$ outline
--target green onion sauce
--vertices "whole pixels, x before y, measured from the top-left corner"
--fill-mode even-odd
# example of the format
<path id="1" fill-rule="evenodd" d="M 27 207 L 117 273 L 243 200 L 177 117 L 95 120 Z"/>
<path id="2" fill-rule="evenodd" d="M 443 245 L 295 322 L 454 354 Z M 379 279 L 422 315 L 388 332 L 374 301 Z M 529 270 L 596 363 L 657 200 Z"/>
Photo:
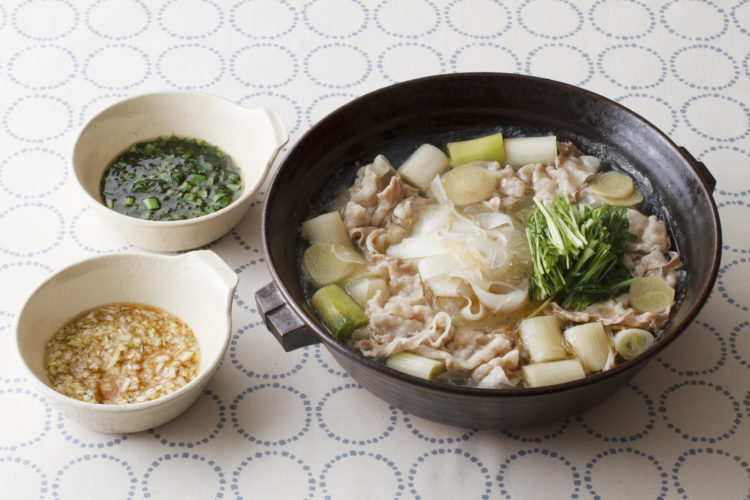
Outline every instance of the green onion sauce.
<path id="1" fill-rule="evenodd" d="M 238 198 L 242 190 L 242 183 L 239 170 L 230 157 L 211 144 L 196 139 L 173 136 L 167 139 L 159 138 L 145 142 L 136 143 L 114 160 L 104 173 L 101 182 L 101 199 L 107 207 L 126 215 L 151 220 L 179 220 L 199 217 L 222 209 Z"/>

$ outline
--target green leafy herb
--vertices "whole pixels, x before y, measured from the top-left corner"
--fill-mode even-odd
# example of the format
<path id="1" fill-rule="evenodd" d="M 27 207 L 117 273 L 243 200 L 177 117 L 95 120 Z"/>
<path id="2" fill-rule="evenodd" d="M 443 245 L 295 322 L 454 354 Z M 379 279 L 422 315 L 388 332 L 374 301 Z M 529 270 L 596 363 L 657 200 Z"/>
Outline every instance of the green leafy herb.
<path id="1" fill-rule="evenodd" d="M 553 300 L 558 300 L 562 307 L 580 310 L 592 304 L 609 299 L 630 283 L 632 275 L 623 262 L 626 242 L 635 240 L 635 236 L 628 231 L 629 224 L 624 207 L 592 207 L 571 204 L 566 195 L 558 195 L 550 202 L 546 203 L 534 198 L 537 208 L 530 213 L 526 231 L 532 258 L 533 266 L 529 289 L 529 295 L 532 300 L 545 300 L 535 314 Z"/>

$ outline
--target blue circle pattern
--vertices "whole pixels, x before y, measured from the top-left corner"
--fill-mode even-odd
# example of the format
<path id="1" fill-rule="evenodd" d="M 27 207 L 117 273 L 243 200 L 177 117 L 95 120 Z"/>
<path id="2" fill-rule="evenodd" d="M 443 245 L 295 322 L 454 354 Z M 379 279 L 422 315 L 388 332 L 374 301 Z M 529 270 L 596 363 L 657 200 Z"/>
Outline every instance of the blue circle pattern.
<path id="1" fill-rule="evenodd" d="M 84 462 L 88 462 L 98 460 L 107 460 L 123 466 L 129 479 L 130 486 L 126 497 L 134 497 L 136 488 L 136 479 L 132 468 L 127 461 L 105 453 L 92 455 L 86 454 L 67 463 L 63 468 L 59 470 L 52 486 L 52 494 L 53 498 L 59 498 L 60 495 L 59 490 L 60 485 L 59 482 L 66 472 L 73 466 Z"/>
<path id="2" fill-rule="evenodd" d="M 747 304 L 739 304 L 734 298 L 729 296 L 726 288 L 726 284 L 724 281 L 724 277 L 731 267 L 737 266 L 741 264 L 748 264 L 748 259 L 744 257 L 740 257 L 733 260 L 720 268 L 716 282 L 715 289 L 728 303 L 737 307 L 746 313 L 750 310 Z"/>
<path id="3" fill-rule="evenodd" d="M 86 442 L 68 431 L 65 426 L 66 420 L 62 414 L 58 412 L 56 429 L 66 441 L 68 443 L 83 449 L 98 449 L 111 448 L 122 443 L 128 439 L 127 433 L 116 437 L 112 437 L 104 441 Z"/>
<path id="4" fill-rule="evenodd" d="M 478 429 L 474 429 L 464 432 L 465 429 L 460 428 L 456 428 L 457 431 L 463 432 L 462 434 L 456 437 L 430 437 L 416 427 L 411 421 L 410 415 L 404 411 L 401 411 L 403 420 L 412 435 L 431 444 L 444 445 L 456 444 L 467 441 L 478 432 Z"/>
<path id="5" fill-rule="evenodd" d="M 25 153 L 37 151 L 52 155 L 64 165 L 66 161 L 64 157 L 58 152 L 46 148 L 38 147 L 33 148 L 24 148 L 13 153 L 0 164 L 0 188 L 6 191 L 16 199 L 25 199 L 44 198 L 61 188 L 66 182 L 68 175 L 68 169 L 64 169 L 62 176 L 59 182 L 51 188 L 43 192 L 32 195 L 26 195 L 14 192 L 3 182 L 2 172 L 10 160 Z"/>
<path id="6" fill-rule="evenodd" d="M 631 35 L 615 35 L 605 30 L 596 23 L 596 9 L 605 3 L 610 0 L 597 0 L 592 6 L 589 11 L 589 23 L 599 32 L 608 37 L 617 39 L 626 40 L 642 39 L 648 35 L 654 30 L 656 22 L 653 10 L 646 4 L 638 0 L 628 0 L 629 4 L 637 5 L 645 10 L 649 19 L 649 25 L 645 32 Z"/>
<path id="7" fill-rule="evenodd" d="M 288 133 L 291 137 L 298 130 L 301 124 L 301 107 L 296 100 L 293 99 L 284 94 L 273 92 L 259 92 L 247 95 L 238 100 L 239 103 L 252 98 L 266 96 L 280 99 L 292 105 L 295 113 L 295 120 L 294 124 L 288 127 Z"/>
<path id="8" fill-rule="evenodd" d="M 247 87 L 266 88 L 280 88 L 292 82 L 296 77 L 299 67 L 296 55 L 285 46 L 270 42 L 266 43 L 260 43 L 243 47 L 232 54 L 230 61 L 230 72 L 232 77 L 240 83 Z M 292 61 L 292 70 L 289 76 L 279 82 L 267 84 L 243 80 L 237 73 L 235 68 L 237 56 L 241 53 L 248 50 L 263 47 L 272 47 L 281 51 Z"/>
<path id="9" fill-rule="evenodd" d="M 231 420 L 238 433 L 253 443 L 268 447 L 275 446 L 283 446 L 292 442 L 298 441 L 310 428 L 312 411 L 311 404 L 306 395 L 295 388 L 277 383 L 262 384 L 247 389 L 238 395 L 230 406 L 231 414 Z M 277 389 L 289 392 L 301 399 L 305 414 L 304 424 L 302 429 L 290 438 L 273 441 L 261 440 L 252 435 L 241 426 L 237 413 L 239 402 L 243 400 L 245 396 L 254 392 L 266 389 Z"/>
<path id="10" fill-rule="evenodd" d="M 292 22 L 289 28 L 282 32 L 272 35 L 258 35 L 245 31 L 236 24 L 236 10 L 242 5 L 253 1 L 255 0 L 242 0 L 234 5 L 231 10 L 229 23 L 235 31 L 251 39 L 265 39 L 269 40 L 285 36 L 292 32 L 295 28 L 298 22 L 298 15 L 295 7 L 287 2 L 287 0 L 276 0 L 280 3 L 284 4 L 289 10 L 292 15 Z"/>
<path id="11" fill-rule="evenodd" d="M 334 42 L 329 44 L 325 44 L 317 47 L 307 54 L 303 63 L 304 72 L 307 77 L 316 84 L 323 87 L 339 89 L 344 88 L 350 88 L 361 84 L 368 78 L 372 71 L 372 64 L 367 54 L 360 48 L 350 44 L 346 44 L 339 42 Z M 356 80 L 350 82 L 337 84 L 333 83 L 328 83 L 321 81 L 310 73 L 310 60 L 316 52 L 333 47 L 343 47 L 352 50 L 363 58 L 366 62 L 366 68 L 363 75 L 358 76 Z"/>
<path id="12" fill-rule="evenodd" d="M 12 56 L 8 64 L 8 71 L 10 80 L 22 87 L 26 89 L 39 91 L 60 88 L 66 84 L 75 77 L 78 69 L 78 65 L 75 56 L 72 51 L 62 46 L 54 44 L 39 44 L 26 47 Z M 54 84 L 48 85 L 39 85 L 37 86 L 21 82 L 13 73 L 14 64 L 19 57 L 23 54 L 37 48 L 52 48 L 57 49 L 65 53 L 72 61 L 72 71 L 60 81 Z"/>
<path id="13" fill-rule="evenodd" d="M 257 452 L 252 456 L 250 456 L 241 461 L 239 466 L 233 473 L 232 483 L 230 489 L 235 493 L 237 500 L 241 500 L 244 498 L 239 489 L 239 476 L 244 468 L 248 466 L 251 462 L 261 460 L 266 457 L 271 456 L 280 456 L 290 460 L 302 468 L 308 479 L 308 487 L 309 491 L 308 498 L 314 498 L 316 482 L 311 472 L 310 467 L 294 455 L 286 451 L 270 450 L 266 450 L 262 452 Z"/>
<path id="14" fill-rule="evenodd" d="M 197 454 L 191 454 L 187 452 L 183 452 L 164 455 L 153 461 L 146 471 L 142 481 L 142 493 L 145 498 L 152 498 L 152 494 L 148 489 L 148 481 L 155 470 L 164 462 L 175 459 L 188 459 L 208 464 L 217 475 L 217 481 L 219 488 L 216 494 L 216 498 L 223 498 L 223 493 L 225 489 L 226 480 L 223 472 L 220 466 L 213 460 L 209 459 Z"/>
<path id="15" fill-rule="evenodd" d="M 126 97 L 128 94 L 120 93 L 110 93 L 106 94 L 100 95 L 88 102 L 82 106 L 78 116 L 78 124 L 83 125 L 85 119 L 89 108 L 95 103 L 102 101 L 108 102 L 118 100 Z"/>
<path id="16" fill-rule="evenodd" d="M 425 49 L 435 55 L 439 62 L 440 69 L 439 73 L 445 73 L 445 63 L 442 54 L 434 48 L 426 44 L 414 42 L 401 42 L 387 48 L 379 55 L 378 59 L 377 68 L 385 79 L 393 83 L 398 83 L 398 81 L 392 76 L 386 73 L 384 66 L 384 60 L 387 53 L 398 48 L 409 47 L 417 47 Z"/>
<path id="17" fill-rule="evenodd" d="M 163 19 L 165 10 L 171 5 L 179 1 L 180 0 L 167 0 L 160 8 L 157 14 L 157 21 L 161 29 L 171 37 L 186 40 L 192 40 L 205 38 L 215 34 L 219 31 L 224 22 L 224 14 L 219 4 L 211 0 L 202 0 L 203 2 L 212 6 L 218 13 L 218 23 L 205 33 L 186 35 L 182 35 L 172 32 L 165 24 Z"/>
<path id="18" fill-rule="evenodd" d="M 200 445 L 206 444 L 215 439 L 218 434 L 223 428 L 226 421 L 225 413 L 226 409 L 225 405 L 220 401 L 219 397 L 210 390 L 204 391 L 203 396 L 207 397 L 212 401 L 216 403 L 218 407 L 218 420 L 216 426 L 205 437 L 193 442 L 175 441 L 171 441 L 165 438 L 155 429 L 149 429 L 148 432 L 163 445 L 173 448 L 193 448 Z"/>
<path id="19" fill-rule="evenodd" d="M 670 34 L 674 35 L 686 40 L 707 41 L 722 37 L 728 31 L 728 21 L 727 16 L 723 9 L 718 6 L 713 2 L 708 0 L 693 0 L 698 2 L 703 3 L 713 8 L 719 14 L 723 17 L 723 25 L 719 32 L 715 34 L 707 36 L 689 36 L 682 33 L 677 29 L 669 25 L 666 16 L 667 10 L 682 0 L 671 0 L 661 6 L 660 13 L 660 21 Z"/>
<path id="20" fill-rule="evenodd" d="M 76 227 L 80 220 L 82 214 L 91 210 L 92 209 L 87 207 L 82 209 L 74 215 L 71 221 L 69 230 L 68 231 L 70 236 L 76 245 L 86 251 L 99 255 L 111 253 L 113 252 L 124 251 L 132 247 L 130 244 L 123 245 L 122 247 L 115 249 L 101 250 L 103 249 L 97 249 L 90 246 L 81 241 L 76 232 Z"/>
<path id="21" fill-rule="evenodd" d="M 732 8 L 730 15 L 737 28 L 740 32 L 750 36 L 750 28 L 741 25 L 737 18 L 736 11 L 741 7 L 747 4 L 750 4 L 750 0 L 742 0 L 735 4 Z"/>
<path id="22" fill-rule="evenodd" d="M 581 55 L 582 59 L 586 61 L 588 68 L 588 72 L 584 79 L 576 83 L 575 86 L 584 86 L 594 77 L 594 70 L 592 61 L 588 53 L 585 52 L 578 47 L 565 43 L 547 43 L 537 47 L 528 53 L 526 61 L 525 70 L 527 74 L 532 74 L 531 65 L 533 57 L 540 52 L 549 48 L 562 48 L 569 49 Z"/>
<path id="23" fill-rule="evenodd" d="M 327 499 L 332 497 L 328 494 L 326 478 L 329 472 L 335 464 L 348 458 L 361 457 L 367 457 L 372 458 L 387 465 L 393 471 L 397 484 L 396 498 L 401 497 L 404 488 L 402 474 L 395 463 L 386 457 L 378 453 L 368 452 L 360 450 L 351 450 L 337 455 L 330 461 L 323 466 L 323 471 L 320 475 L 318 484 Z"/>
<path id="24" fill-rule="evenodd" d="M 64 233 L 64 218 L 62 212 L 55 207 L 39 203 L 22 203 L 22 204 L 11 207 L 6 211 L 0 214 L 0 219 L 13 212 L 18 209 L 29 207 L 38 207 L 48 210 L 57 216 L 60 226 L 60 230 L 58 231 L 54 242 L 50 245 L 41 249 L 27 252 L 18 252 L 0 246 L 0 252 L 19 257 L 31 257 L 45 254 L 49 252 L 60 245 L 62 241 Z M 27 222 L 31 223 L 34 221 L 29 221 Z"/>
<path id="25" fill-rule="evenodd" d="M 45 497 L 48 491 L 48 481 L 46 475 L 39 466 L 25 458 L 10 456 L 3 457 L 0 457 L 0 463 L 4 462 L 9 463 L 14 463 L 23 467 L 32 469 L 31 470 L 40 476 L 40 480 L 39 497 L 40 499 Z"/>
<path id="26" fill-rule="evenodd" d="M 415 479 L 418 469 L 428 458 L 453 454 L 463 458 L 468 459 L 470 463 L 477 467 L 480 473 L 484 475 L 484 483 L 485 489 L 481 498 L 485 500 L 489 499 L 491 495 L 492 487 L 491 477 L 488 469 L 479 459 L 468 452 L 459 448 L 439 448 L 428 451 L 421 455 L 411 467 L 408 474 L 408 485 L 413 498 L 418 499 L 422 498 L 420 494 L 416 491 Z"/>
<path id="27" fill-rule="evenodd" d="M 308 360 L 310 354 L 306 350 L 302 350 L 302 357 L 301 361 L 288 371 L 281 373 L 273 373 L 275 374 L 265 373 L 261 374 L 254 371 L 249 367 L 244 366 L 241 361 L 237 351 L 237 347 L 240 336 L 259 327 L 263 329 L 264 325 L 263 321 L 258 321 L 247 325 L 237 330 L 230 340 L 229 352 L 228 356 L 231 363 L 235 368 L 245 375 L 252 378 L 257 378 L 265 380 L 280 380 L 295 374 L 304 367 Z"/>
<path id="28" fill-rule="evenodd" d="M 70 27 L 65 31 L 62 34 L 49 37 L 38 37 L 24 32 L 19 28 L 17 20 L 18 12 L 24 7 L 33 3 L 36 3 L 40 0 L 26 0 L 15 8 L 12 13 L 11 22 L 16 32 L 25 37 L 37 41 L 50 41 L 66 37 L 74 31 L 78 23 L 79 13 L 74 4 L 67 0 L 43 0 L 46 1 L 52 1 L 56 3 L 64 4 L 72 10 L 74 14 L 74 18 Z"/>
<path id="29" fill-rule="evenodd" d="M 328 374 L 333 375 L 339 376 L 343 378 L 351 378 L 349 374 L 345 371 L 339 368 L 335 368 L 328 364 L 328 362 L 323 359 L 322 353 L 324 352 L 324 348 L 319 344 L 312 346 L 310 346 L 306 349 L 315 349 L 314 357 L 320 365 Z"/>
<path id="30" fill-rule="evenodd" d="M 319 103 L 325 99 L 333 97 L 345 97 L 353 99 L 357 97 L 356 95 L 351 93 L 337 92 L 333 92 L 331 93 L 327 93 L 315 98 L 308 107 L 305 112 L 305 117 L 308 125 L 311 127 L 315 124 L 312 117 L 312 111 L 315 106 Z"/>
<path id="31" fill-rule="evenodd" d="M 431 35 L 437 30 L 440 23 L 440 13 L 435 3 L 431 0 L 421 0 L 431 7 L 435 16 L 435 21 L 433 25 L 425 31 L 421 33 L 407 34 L 398 33 L 391 31 L 384 27 L 379 17 L 380 14 L 384 5 L 390 2 L 394 2 L 397 3 L 404 0 L 381 0 L 381 2 L 376 6 L 374 15 L 376 27 L 389 36 L 405 39 L 415 39 Z"/>
<path id="32" fill-rule="evenodd" d="M 364 390 L 359 384 L 345 384 L 345 385 L 336 387 L 327 392 L 322 398 L 315 408 L 315 413 L 320 427 L 324 432 L 328 438 L 347 445 L 358 445 L 360 446 L 374 444 L 386 439 L 393 431 L 398 418 L 397 409 L 392 406 L 388 406 L 391 411 L 390 421 L 385 430 L 377 437 L 360 440 L 352 440 L 339 436 L 329 429 L 323 418 L 323 410 L 326 403 L 331 397 L 340 392 L 352 390 Z"/>
<path id="33" fill-rule="evenodd" d="M 84 77 L 88 82 L 97 87 L 106 90 L 123 90 L 133 88 L 145 82 L 149 77 L 151 73 L 151 63 L 148 55 L 143 49 L 129 44 L 111 44 L 99 48 L 89 54 L 84 64 L 83 73 Z M 122 85 L 104 85 L 94 81 L 88 73 L 89 64 L 94 57 L 99 53 L 105 50 L 115 48 L 125 48 L 130 49 L 139 54 L 145 63 L 145 70 L 142 76 L 138 79 L 131 83 Z"/>
<path id="34" fill-rule="evenodd" d="M 596 463 L 600 460 L 610 455 L 622 454 L 626 453 L 645 458 L 653 465 L 661 479 L 661 494 L 656 498 L 660 500 L 666 498 L 669 489 L 667 480 L 668 475 L 656 459 L 651 455 L 630 447 L 625 448 L 613 448 L 597 454 L 586 466 L 586 472 L 584 476 L 585 487 L 591 494 L 595 500 L 600 500 L 603 498 L 595 492 L 593 487 L 591 473 Z"/>
<path id="35" fill-rule="evenodd" d="M 739 68 L 734 58 L 726 51 L 718 47 L 704 44 L 696 44 L 680 48 L 674 52 L 670 58 L 670 67 L 675 77 L 682 83 L 693 89 L 699 89 L 717 91 L 726 89 L 734 85 L 737 81 L 739 77 Z M 695 49 L 704 49 L 714 52 L 720 56 L 723 56 L 730 61 L 733 68 L 733 75 L 729 82 L 722 85 L 697 85 L 680 76 L 677 70 L 676 65 L 677 58 L 688 51 Z"/>
<path id="36" fill-rule="evenodd" d="M 682 106 L 681 111 L 685 121 L 693 132 L 707 139 L 723 142 L 733 142 L 746 137 L 750 134 L 750 109 L 746 104 L 731 97 L 715 93 L 706 93 L 689 98 Z M 727 138 L 718 137 L 712 136 L 700 130 L 694 125 L 690 121 L 687 115 L 688 109 L 691 104 L 697 101 L 706 98 L 711 98 L 723 100 L 736 104 L 743 110 L 748 122 L 748 128 L 739 135 Z"/>
<path id="37" fill-rule="evenodd" d="M 137 30 L 130 34 L 126 35 L 115 36 L 100 32 L 92 26 L 90 18 L 92 12 L 95 7 L 105 2 L 107 0 L 97 0 L 89 6 L 84 15 L 84 23 L 89 30 L 96 35 L 107 39 L 119 41 L 137 37 L 147 30 L 152 20 L 152 15 L 146 4 L 139 0 L 131 0 L 145 12 L 146 16 L 145 24 Z"/>
<path id="38" fill-rule="evenodd" d="M 197 90 L 207 88 L 219 82 L 223 76 L 225 69 L 225 62 L 223 56 L 215 48 L 200 44 L 194 43 L 172 46 L 160 54 L 157 63 L 157 71 L 159 75 L 165 82 L 174 87 L 186 90 Z M 196 48 L 205 50 L 216 56 L 219 62 L 219 69 L 218 74 L 211 78 L 209 82 L 193 85 L 181 85 L 177 82 L 173 81 L 164 74 L 161 67 L 164 57 L 171 52 L 187 48 Z"/>
<path id="39" fill-rule="evenodd" d="M 0 4 L 0 31 L 2 31 L 5 27 L 7 23 L 7 12 L 4 6 Z"/>
<path id="40" fill-rule="evenodd" d="M 636 92 L 637 93 L 632 93 L 621 96 L 615 99 L 619 103 L 621 103 L 627 99 L 632 98 L 637 98 L 650 99 L 663 106 L 668 110 L 672 119 L 672 123 L 666 133 L 668 136 L 674 133 L 679 123 L 679 120 L 677 112 L 666 100 L 658 96 L 651 95 L 646 93 L 642 93 Z"/>
<path id="41" fill-rule="evenodd" d="M 602 73 L 608 81 L 618 86 L 632 90 L 642 90 L 659 86 L 664 82 L 667 74 L 665 61 L 656 51 L 646 46 L 631 43 L 629 44 L 619 44 L 608 47 L 598 55 L 597 64 L 600 73 Z M 623 49 L 634 49 L 642 50 L 655 57 L 659 62 L 661 68 L 660 73 L 656 81 L 642 85 L 631 85 L 620 82 L 613 76 L 609 74 L 604 66 L 604 58 L 608 52 Z"/>
<path id="42" fill-rule="evenodd" d="M 745 330 L 750 326 L 750 322 L 744 321 L 733 329 L 730 335 L 730 351 L 735 358 L 740 364 L 740 365 L 745 367 L 750 368 L 750 362 L 741 355 L 746 353 L 741 353 L 737 346 L 738 340 Z"/>
<path id="43" fill-rule="evenodd" d="M 500 488 L 500 494 L 507 499 L 513 498 L 508 489 L 505 476 L 508 472 L 511 463 L 523 457 L 536 454 L 555 459 L 559 461 L 570 470 L 572 482 L 574 489 L 571 498 L 575 499 L 579 498 L 580 485 L 581 483 L 580 475 L 576 468 L 568 459 L 554 451 L 541 448 L 533 448 L 531 449 L 523 449 L 511 454 L 500 466 L 499 472 L 496 478 Z"/>
<path id="44" fill-rule="evenodd" d="M 681 484 L 679 479 L 680 469 L 687 461 L 689 457 L 703 454 L 729 458 L 736 463 L 746 471 L 750 480 L 750 465 L 748 461 L 739 456 L 733 455 L 723 450 L 709 447 L 705 448 L 690 449 L 681 455 L 680 455 L 672 470 L 672 477 L 676 491 L 686 500 L 690 498 L 688 494 Z M 750 492 L 746 498 L 750 500 Z"/>
<path id="45" fill-rule="evenodd" d="M 528 6 L 538 1 L 539 0 L 526 0 L 517 10 L 517 16 L 519 25 L 526 31 L 531 34 L 545 39 L 558 40 L 570 37 L 581 31 L 583 27 L 583 16 L 579 8 L 569 0 L 553 0 L 555 1 L 567 5 L 575 14 L 577 18 L 577 24 L 570 32 L 559 35 L 552 35 L 542 32 L 535 31 L 524 22 L 523 10 Z"/>
<path id="46" fill-rule="evenodd" d="M 319 0 L 311 0 L 310 2 L 306 3 L 302 9 L 302 17 L 308 29 L 314 33 L 320 36 L 331 39 L 343 39 L 352 38 L 362 33 L 366 28 L 369 23 L 370 14 L 368 9 L 361 0 L 350 0 L 359 7 L 360 7 L 363 13 L 363 23 L 350 32 L 342 35 L 333 35 L 325 33 L 315 27 L 310 21 L 308 17 L 308 8 Z"/>
<path id="47" fill-rule="evenodd" d="M 29 396 L 34 399 L 39 401 L 42 405 L 44 409 L 44 423 L 40 434 L 29 440 L 16 444 L 8 446 L 0 446 L 0 450 L 13 451 L 39 443 L 51 428 L 51 407 L 47 400 L 40 396 L 37 392 L 21 387 L 10 387 L 11 383 L 9 379 L 3 379 L 0 388 L 0 394 L 6 393 L 9 394 L 21 394 L 25 396 Z M 19 383 L 20 379 L 14 379 L 12 383 Z"/>
<path id="48" fill-rule="evenodd" d="M 505 430 L 501 431 L 506 436 L 520 442 L 527 443 L 538 443 L 561 436 L 568 427 L 571 422 L 571 418 L 566 418 L 558 422 L 559 426 L 551 432 L 544 432 L 541 436 L 537 435 L 532 437 L 522 436 L 520 432 L 516 431 Z"/>
<path id="49" fill-rule="evenodd" d="M 498 6 L 505 10 L 505 15 L 503 16 L 506 20 L 505 24 L 493 34 L 487 35 L 483 35 L 465 31 L 458 28 L 452 20 L 450 12 L 451 10 L 464 0 L 452 0 L 445 8 L 447 24 L 453 31 L 461 35 L 468 37 L 480 39 L 492 39 L 500 36 L 509 30 L 512 25 L 512 16 L 508 8 L 498 0 L 490 0 Z"/>
<path id="50" fill-rule="evenodd" d="M 715 145 L 709 147 L 701 153 L 700 157 L 704 157 L 713 152 L 722 150 L 726 150 L 733 151 L 742 155 L 746 156 L 748 161 L 748 165 L 750 165 L 750 154 L 746 150 L 742 149 L 737 146 L 733 145 Z M 750 194 L 750 190 L 748 190 L 737 192 L 730 192 L 723 190 L 719 190 L 718 194 L 724 196 L 743 197 Z"/>
<path id="51" fill-rule="evenodd" d="M 503 72 L 514 73 L 519 73 L 521 70 L 521 62 L 518 56 L 509 48 L 495 43 L 478 42 L 463 46 L 456 50 L 452 56 L 450 62 L 451 68 L 453 72 L 458 72 L 457 63 L 458 65 L 458 59 L 461 53 L 466 50 L 473 47 L 491 47 L 499 49 L 509 54 L 513 59 L 515 63 L 515 70 L 510 71 L 503 68 Z"/>
<path id="52" fill-rule="evenodd" d="M 10 105 L 3 117 L 2 122 L 7 134 L 16 139 L 23 142 L 36 143 L 40 143 L 56 139 L 62 137 L 72 126 L 72 122 L 73 108 L 69 103 L 56 96 L 44 94 L 35 94 L 20 98 Z M 12 131 L 8 122 L 8 117 L 17 106 L 23 102 L 32 99 L 49 100 L 61 104 L 65 107 L 67 118 L 65 128 L 59 132 L 50 136 L 39 138 L 31 138 L 20 136 Z"/>
<path id="53" fill-rule="evenodd" d="M 577 421 L 586 432 L 587 434 L 595 437 L 605 442 L 617 442 L 622 443 L 633 442 L 642 439 L 654 428 L 656 412 L 655 414 L 654 404 L 650 397 L 636 385 L 630 383 L 627 387 L 643 399 L 647 409 L 648 420 L 642 431 L 640 431 L 628 436 L 606 436 L 592 428 L 586 423 L 584 418 L 581 414 L 576 417 Z"/>
<path id="54" fill-rule="evenodd" d="M 715 337 L 719 345 L 720 356 L 714 365 L 709 368 L 700 370 L 679 370 L 666 361 L 663 357 L 659 356 L 655 360 L 661 363 L 663 367 L 667 369 L 672 373 L 679 376 L 693 377 L 694 376 L 706 376 L 714 373 L 724 366 L 727 358 L 727 345 L 726 341 L 714 327 L 705 322 L 700 322 L 696 320 L 692 324 L 706 330 Z"/>
<path id="55" fill-rule="evenodd" d="M 692 442 L 713 443 L 725 439 L 729 439 L 731 435 L 735 434 L 741 422 L 742 416 L 739 403 L 734 398 L 730 392 L 715 384 L 703 381 L 690 380 L 673 385 L 665 390 L 659 399 L 658 409 L 662 416 L 668 428 L 674 431 L 683 438 Z M 717 436 L 692 436 L 681 429 L 672 423 L 668 421 L 666 405 L 666 400 L 670 394 L 686 386 L 699 387 L 706 387 L 720 393 L 729 400 L 732 406 L 735 417 L 731 427 L 728 431 L 724 432 Z"/>

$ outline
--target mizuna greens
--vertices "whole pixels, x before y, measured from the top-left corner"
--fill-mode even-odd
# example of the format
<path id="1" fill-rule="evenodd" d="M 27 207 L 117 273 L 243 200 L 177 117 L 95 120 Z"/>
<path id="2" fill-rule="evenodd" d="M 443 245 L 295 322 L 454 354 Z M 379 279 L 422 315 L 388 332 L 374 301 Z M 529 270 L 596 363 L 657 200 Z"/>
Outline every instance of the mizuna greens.
<path id="1" fill-rule="evenodd" d="M 580 310 L 590 305 L 609 299 L 631 283 L 633 276 L 623 262 L 626 242 L 635 240 L 635 236 L 628 231 L 629 224 L 624 207 L 613 207 L 601 206 L 594 208 L 583 205 L 572 205 L 565 194 L 558 195 L 550 202 L 543 202 L 534 197 L 537 208 L 530 213 L 526 230 L 533 263 L 529 289 L 530 298 L 545 301 L 537 311 L 541 311 L 550 301 L 558 299 L 561 306 Z"/>

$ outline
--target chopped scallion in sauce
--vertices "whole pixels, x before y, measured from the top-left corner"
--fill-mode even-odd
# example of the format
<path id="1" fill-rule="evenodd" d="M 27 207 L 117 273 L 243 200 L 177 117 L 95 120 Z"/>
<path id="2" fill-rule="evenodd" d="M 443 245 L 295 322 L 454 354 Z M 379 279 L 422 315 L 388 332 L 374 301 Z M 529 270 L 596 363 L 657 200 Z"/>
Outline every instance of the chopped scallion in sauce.
<path id="1" fill-rule="evenodd" d="M 212 213 L 226 207 L 241 195 L 242 183 L 239 170 L 230 157 L 211 144 L 193 139 L 173 136 L 167 139 L 160 138 L 150 141 L 133 144 L 128 150 L 117 157 L 104 173 L 101 182 L 101 197 L 106 206 L 125 215 L 151 220 L 178 220 L 198 217 Z"/>

